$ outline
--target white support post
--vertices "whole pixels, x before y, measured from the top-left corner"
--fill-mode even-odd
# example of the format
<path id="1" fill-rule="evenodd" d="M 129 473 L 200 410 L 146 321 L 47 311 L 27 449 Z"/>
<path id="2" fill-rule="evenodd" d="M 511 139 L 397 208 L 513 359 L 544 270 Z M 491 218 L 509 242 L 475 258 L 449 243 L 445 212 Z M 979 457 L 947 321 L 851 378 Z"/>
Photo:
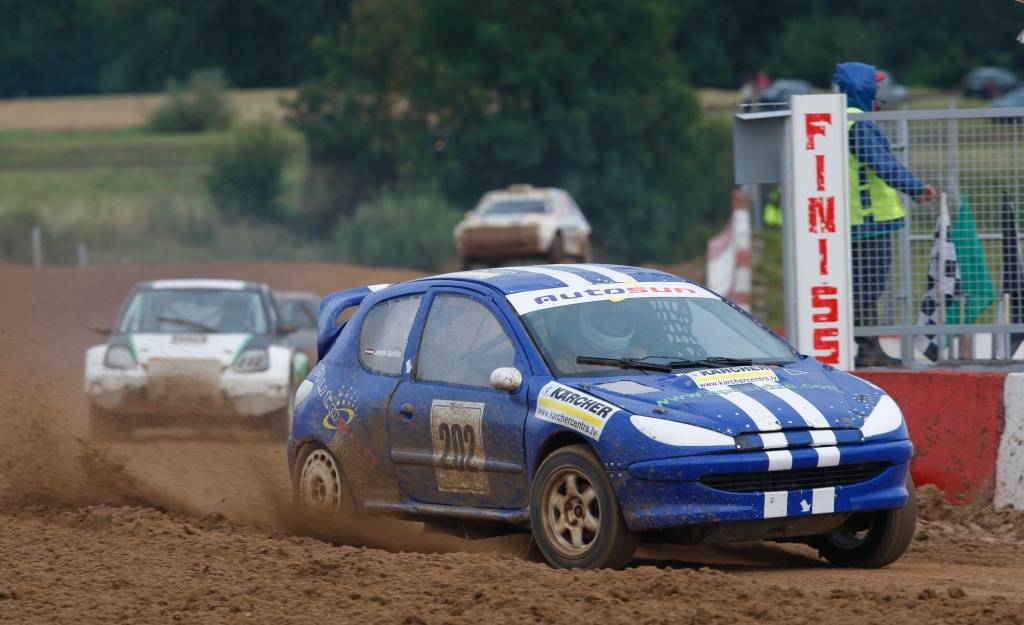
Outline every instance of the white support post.
<path id="1" fill-rule="evenodd" d="M 40 226 L 33 226 L 31 232 L 31 244 L 32 266 L 35 267 L 41 267 L 43 264 L 43 256 L 41 232 Z"/>
<path id="2" fill-rule="evenodd" d="M 785 273 L 787 304 L 786 335 L 801 352 L 845 370 L 853 369 L 852 286 L 850 266 L 850 239 L 847 120 L 845 94 L 824 94 L 792 97 L 785 144 L 785 180 L 790 189 L 785 193 L 786 211 L 784 218 Z"/>

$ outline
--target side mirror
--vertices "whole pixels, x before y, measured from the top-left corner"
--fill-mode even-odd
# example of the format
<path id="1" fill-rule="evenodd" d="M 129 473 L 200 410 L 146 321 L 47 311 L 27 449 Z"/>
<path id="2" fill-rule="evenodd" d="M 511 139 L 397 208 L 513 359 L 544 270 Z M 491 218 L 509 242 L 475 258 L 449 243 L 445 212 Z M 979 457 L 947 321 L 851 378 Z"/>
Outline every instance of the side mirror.
<path id="1" fill-rule="evenodd" d="M 510 392 L 514 392 L 521 386 L 523 379 L 521 372 L 517 369 L 513 367 L 500 367 L 491 372 L 490 378 L 490 383 L 493 388 Z"/>

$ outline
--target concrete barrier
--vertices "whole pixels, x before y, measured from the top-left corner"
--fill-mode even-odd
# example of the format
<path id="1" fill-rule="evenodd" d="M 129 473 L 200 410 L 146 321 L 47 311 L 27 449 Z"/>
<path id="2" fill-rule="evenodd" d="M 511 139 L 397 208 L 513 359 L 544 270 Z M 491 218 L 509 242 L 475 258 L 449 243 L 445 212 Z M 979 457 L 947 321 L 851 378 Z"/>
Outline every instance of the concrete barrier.
<path id="1" fill-rule="evenodd" d="M 1008 485 L 1015 484 L 1018 491 L 1008 490 L 1006 501 L 1024 510 L 1024 487 L 1021 483 L 1021 469 L 1024 465 L 1020 440 L 1024 435 L 1024 419 L 1020 415 L 1024 405 L 1024 376 L 1013 395 L 1018 403 L 1008 411 L 1004 404 L 1004 383 L 1008 374 L 995 372 L 933 371 L 892 371 L 856 372 L 859 376 L 871 381 L 887 391 L 900 404 L 916 449 L 911 471 L 917 484 L 937 484 L 951 502 L 994 501 L 998 465 L 1001 480 Z M 1017 411 L 1011 421 L 1016 425 L 1016 456 L 1009 456 L 1007 450 L 1012 443 L 1001 444 L 1004 427 L 1004 412 Z"/>
<path id="2" fill-rule="evenodd" d="M 997 475 L 994 503 L 998 506 L 1011 505 L 1024 510 L 1024 373 L 1012 373 L 1006 377 L 1003 390 L 1004 408 L 1004 426 L 998 453 Z"/>

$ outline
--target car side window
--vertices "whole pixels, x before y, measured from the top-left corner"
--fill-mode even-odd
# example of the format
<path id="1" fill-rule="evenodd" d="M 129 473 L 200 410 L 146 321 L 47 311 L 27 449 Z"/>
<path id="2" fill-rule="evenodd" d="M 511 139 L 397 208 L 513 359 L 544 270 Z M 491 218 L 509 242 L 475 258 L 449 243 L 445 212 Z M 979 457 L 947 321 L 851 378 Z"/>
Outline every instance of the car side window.
<path id="1" fill-rule="evenodd" d="M 514 366 L 515 348 L 499 322 L 486 306 L 466 296 L 451 294 L 441 294 L 434 297 L 425 323 L 418 356 L 416 379 L 479 387 L 490 387 L 490 374 L 496 368 Z"/>
<path id="2" fill-rule="evenodd" d="M 359 340 L 359 358 L 362 365 L 373 372 L 391 375 L 396 375 L 401 373 L 403 359 L 410 331 L 423 295 L 417 295 L 394 298 L 376 304 L 363 320 Z"/>

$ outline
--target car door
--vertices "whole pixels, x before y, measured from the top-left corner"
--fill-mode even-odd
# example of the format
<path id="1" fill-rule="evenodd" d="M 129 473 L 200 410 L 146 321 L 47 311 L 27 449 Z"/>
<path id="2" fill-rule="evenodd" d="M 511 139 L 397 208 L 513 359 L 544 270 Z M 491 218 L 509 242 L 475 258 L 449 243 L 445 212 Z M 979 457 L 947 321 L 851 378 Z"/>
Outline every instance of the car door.
<path id="1" fill-rule="evenodd" d="M 402 491 L 408 496 L 421 502 L 501 508 L 526 507 L 526 482 L 523 443 L 527 404 L 526 382 L 513 392 L 493 388 L 489 381 L 491 372 L 498 367 L 516 367 L 528 379 L 528 364 L 507 320 L 487 297 L 471 291 L 447 288 L 433 291 L 421 329 L 411 375 L 404 378 L 394 393 L 388 409 L 391 456 Z"/>

